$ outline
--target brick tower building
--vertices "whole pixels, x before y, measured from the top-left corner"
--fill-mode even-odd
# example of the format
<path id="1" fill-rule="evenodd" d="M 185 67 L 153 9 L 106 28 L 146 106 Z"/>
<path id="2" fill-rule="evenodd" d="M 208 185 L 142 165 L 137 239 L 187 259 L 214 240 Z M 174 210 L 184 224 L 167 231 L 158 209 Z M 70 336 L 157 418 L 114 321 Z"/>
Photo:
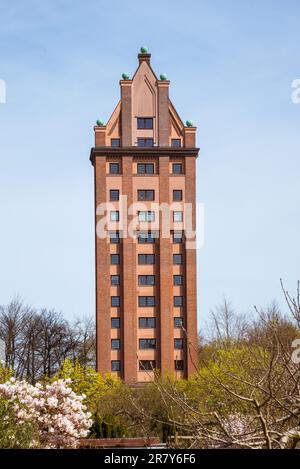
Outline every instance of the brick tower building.
<path id="1" fill-rule="evenodd" d="M 97 370 L 101 372 L 114 372 L 131 385 L 151 380 L 154 367 L 165 373 L 174 373 L 179 377 L 187 377 L 193 372 L 196 361 L 197 331 L 196 288 L 196 249 L 188 247 L 186 232 L 186 220 L 185 205 L 190 207 L 191 229 L 196 230 L 195 186 L 195 166 L 198 150 L 195 143 L 196 129 L 189 121 L 184 125 L 169 98 L 169 82 L 163 74 L 158 79 L 150 65 L 150 54 L 143 48 L 138 56 L 139 65 L 132 79 L 123 73 L 120 83 L 120 100 L 106 125 L 98 120 L 95 129 L 95 146 L 91 151 L 91 161 L 94 167 L 96 235 L 96 302 Z M 169 217 L 169 227 L 162 229 L 163 211 L 156 206 L 171 207 Z M 129 235 L 126 228 L 137 219 L 132 231 L 135 235 Z M 104 227 L 103 220 L 104 216 L 108 217 Z"/>

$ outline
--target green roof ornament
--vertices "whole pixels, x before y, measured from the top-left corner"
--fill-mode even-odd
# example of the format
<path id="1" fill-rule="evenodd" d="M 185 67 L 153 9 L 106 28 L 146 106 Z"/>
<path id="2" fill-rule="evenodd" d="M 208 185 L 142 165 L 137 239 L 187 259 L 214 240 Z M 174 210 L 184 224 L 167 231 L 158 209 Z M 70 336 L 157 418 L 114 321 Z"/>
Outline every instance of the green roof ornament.
<path id="1" fill-rule="evenodd" d="M 128 73 L 122 73 L 122 79 L 125 80 L 130 80 L 130 77 Z"/>
<path id="2" fill-rule="evenodd" d="M 97 120 L 96 122 L 97 126 L 103 127 L 105 125 L 103 120 Z"/>
<path id="3" fill-rule="evenodd" d="M 143 54 L 147 54 L 148 52 L 148 47 L 144 46 L 143 45 L 140 49 L 140 52 Z"/>
<path id="4" fill-rule="evenodd" d="M 194 125 L 192 121 L 191 120 L 187 120 L 186 122 L 186 126 L 189 127 L 193 127 Z"/>
<path id="5" fill-rule="evenodd" d="M 163 74 L 160 74 L 160 80 L 163 81 L 167 81 L 167 79 L 168 79 L 166 74 L 165 73 L 161 73 Z"/>

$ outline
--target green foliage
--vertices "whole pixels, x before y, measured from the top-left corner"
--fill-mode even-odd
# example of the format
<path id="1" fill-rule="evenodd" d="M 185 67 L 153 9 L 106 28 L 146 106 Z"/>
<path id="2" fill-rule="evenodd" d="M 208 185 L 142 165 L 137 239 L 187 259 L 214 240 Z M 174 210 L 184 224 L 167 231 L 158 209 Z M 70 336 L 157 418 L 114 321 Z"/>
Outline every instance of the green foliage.
<path id="1" fill-rule="evenodd" d="M 72 381 L 70 385 L 73 390 L 76 394 L 86 394 L 85 403 L 91 412 L 93 412 L 98 408 L 98 404 L 103 397 L 122 386 L 124 386 L 122 382 L 109 374 L 102 375 L 94 370 L 96 369 L 89 366 L 83 366 L 76 360 L 66 359 L 59 370 L 50 380 L 52 383 L 58 379 L 71 379 Z"/>
<path id="2" fill-rule="evenodd" d="M 17 424 L 14 418 L 14 411 L 11 405 L 4 399 L 0 397 L 0 449 L 26 449 L 31 448 L 34 440 L 38 442 L 37 431 L 34 423 L 29 423 Z"/>
<path id="3" fill-rule="evenodd" d="M 0 384 L 3 383 L 4 383 L 10 379 L 13 375 L 13 371 L 6 367 L 4 367 L 0 362 Z"/>

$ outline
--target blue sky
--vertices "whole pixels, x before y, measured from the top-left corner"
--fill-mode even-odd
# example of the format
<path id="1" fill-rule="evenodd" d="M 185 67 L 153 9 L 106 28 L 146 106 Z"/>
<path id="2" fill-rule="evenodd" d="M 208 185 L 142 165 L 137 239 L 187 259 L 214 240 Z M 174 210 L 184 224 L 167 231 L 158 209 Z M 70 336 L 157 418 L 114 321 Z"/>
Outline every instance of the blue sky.
<path id="1" fill-rule="evenodd" d="M 1 219 L 0 242 L 0 303 L 5 304 L 16 294 L 32 305 L 59 309 L 70 319 L 77 314 L 94 314 L 93 174 L 88 157 L 93 141 L 93 126 L 96 119 L 109 117 L 119 97 L 119 80 L 123 71 L 133 74 L 137 66 L 137 54 L 141 45 L 147 45 L 152 55 L 152 65 L 157 73 L 166 72 L 171 82 L 171 98 L 183 119 L 191 119 L 198 127 L 198 142 L 201 152 L 198 162 L 198 201 L 205 203 L 205 245 L 198 253 L 198 277 L 199 321 L 202 325 L 210 310 L 225 296 L 231 300 L 238 311 L 253 315 L 253 304 L 265 305 L 275 298 L 282 304 L 279 281 L 281 276 L 292 291 L 300 275 L 299 231 L 300 106 L 291 102 L 291 82 L 300 77 L 300 5 L 299 1 L 257 0 L 249 2 L 230 0 L 153 1 L 149 3 L 136 1 L 56 0 L 49 2 L 0 0 L 1 19 L 0 36 L 0 76 L 7 84 L 7 104 L 0 104 L 0 207 Z"/>

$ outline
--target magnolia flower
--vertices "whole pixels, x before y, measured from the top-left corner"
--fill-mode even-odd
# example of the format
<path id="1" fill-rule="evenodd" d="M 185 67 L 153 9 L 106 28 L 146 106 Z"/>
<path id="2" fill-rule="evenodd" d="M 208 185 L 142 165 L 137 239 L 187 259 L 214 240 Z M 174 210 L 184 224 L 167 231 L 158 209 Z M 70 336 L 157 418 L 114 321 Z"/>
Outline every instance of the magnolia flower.
<path id="1" fill-rule="evenodd" d="M 24 381 L 17 381 L 13 377 L 10 380 L 0 386 L 0 396 L 6 399 L 12 407 L 15 412 L 15 424 L 28 423 L 34 423 L 37 427 L 39 441 L 32 441 L 31 447 L 36 447 L 40 445 L 45 448 L 76 447 L 79 439 L 86 436 L 92 423 L 91 414 L 86 411 L 86 407 L 82 402 L 85 396 L 77 396 L 69 386 L 71 379 L 57 381 L 44 387 L 40 384 L 33 386 Z"/>

